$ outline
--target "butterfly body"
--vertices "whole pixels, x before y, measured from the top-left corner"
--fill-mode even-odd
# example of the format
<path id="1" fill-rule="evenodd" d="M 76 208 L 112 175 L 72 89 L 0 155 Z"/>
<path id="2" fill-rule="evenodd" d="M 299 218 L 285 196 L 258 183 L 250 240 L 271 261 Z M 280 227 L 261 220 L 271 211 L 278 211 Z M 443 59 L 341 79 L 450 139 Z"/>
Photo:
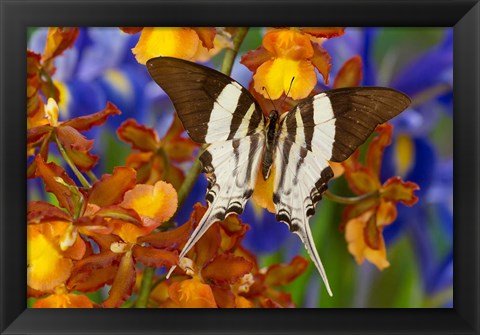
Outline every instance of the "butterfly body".
<path id="1" fill-rule="evenodd" d="M 274 155 L 279 133 L 278 131 L 279 127 L 278 118 L 279 120 L 279 114 L 277 110 L 272 110 L 269 115 L 265 130 L 265 150 L 263 155 L 262 174 L 265 181 L 269 178 L 273 162 Z"/>
<path id="2" fill-rule="evenodd" d="M 213 223 L 224 219 L 229 215 L 242 213 L 246 203 L 253 193 L 259 169 L 265 180 L 273 177 L 273 200 L 277 220 L 286 223 L 291 231 L 300 237 L 323 280 L 330 295 L 331 291 L 321 260 L 315 247 L 308 220 L 315 212 L 315 206 L 322 197 L 333 174 L 328 162 L 340 162 L 348 158 L 368 137 L 378 125 L 387 121 L 409 107 L 410 99 L 402 93 L 392 89 L 381 87 L 363 87 L 338 89 L 324 92 L 305 99 L 290 111 L 282 115 L 273 110 L 266 118 L 251 93 L 230 77 L 207 67 L 183 60 L 167 57 L 159 57 L 147 61 L 147 69 L 154 80 L 169 96 L 186 131 L 195 142 L 209 145 L 199 157 L 209 183 L 206 196 L 209 207 L 187 242 L 179 256 L 181 260 Z M 276 173 L 270 176 L 273 167 Z"/>

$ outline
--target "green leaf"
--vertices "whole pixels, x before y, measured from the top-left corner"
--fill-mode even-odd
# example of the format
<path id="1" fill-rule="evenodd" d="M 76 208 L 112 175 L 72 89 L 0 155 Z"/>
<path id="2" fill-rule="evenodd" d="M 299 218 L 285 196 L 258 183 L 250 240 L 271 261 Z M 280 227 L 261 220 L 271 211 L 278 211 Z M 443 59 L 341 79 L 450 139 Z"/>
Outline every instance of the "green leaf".
<path id="1" fill-rule="evenodd" d="M 393 246 L 387 246 L 388 258 L 391 266 L 382 271 L 376 271 L 370 287 L 368 306 L 363 307 L 378 308 L 415 308 L 422 307 L 423 295 L 417 261 L 415 257 L 413 245 L 411 240 L 407 235 L 403 235 Z"/>

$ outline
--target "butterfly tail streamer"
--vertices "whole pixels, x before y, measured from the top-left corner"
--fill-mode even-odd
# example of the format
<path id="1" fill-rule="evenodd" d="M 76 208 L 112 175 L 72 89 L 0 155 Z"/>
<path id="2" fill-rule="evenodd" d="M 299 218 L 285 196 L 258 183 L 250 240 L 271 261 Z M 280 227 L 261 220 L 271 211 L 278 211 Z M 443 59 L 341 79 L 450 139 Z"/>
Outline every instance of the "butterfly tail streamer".
<path id="1" fill-rule="evenodd" d="M 325 270 L 322 263 L 319 255 L 316 249 L 309 225 L 308 224 L 308 218 L 305 218 L 304 224 L 299 225 L 298 231 L 293 232 L 299 236 L 307 251 L 310 257 L 318 270 L 327 290 L 328 294 L 332 297 L 333 296 Z"/>
<path id="2" fill-rule="evenodd" d="M 179 255 L 179 263 L 191 249 L 205 233 L 209 229 L 212 224 L 218 220 L 213 216 L 211 214 L 215 206 L 210 205 L 204 215 L 186 243 L 184 247 Z M 168 279 L 175 269 L 177 265 L 173 265 L 170 269 L 166 277 Z"/>

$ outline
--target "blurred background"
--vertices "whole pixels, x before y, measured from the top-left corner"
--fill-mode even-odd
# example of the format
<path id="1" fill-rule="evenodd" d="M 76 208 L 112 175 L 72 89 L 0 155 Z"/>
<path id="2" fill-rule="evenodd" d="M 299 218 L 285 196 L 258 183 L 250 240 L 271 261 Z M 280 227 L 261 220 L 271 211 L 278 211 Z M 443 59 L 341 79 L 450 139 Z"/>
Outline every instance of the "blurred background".
<path id="1" fill-rule="evenodd" d="M 362 86 L 386 86 L 403 91 L 412 98 L 412 107 L 390 122 L 394 125 L 393 141 L 384 154 L 381 176 L 382 182 L 395 174 L 418 184 L 421 190 L 416 193 L 420 201 L 413 207 L 398 206 L 398 219 L 383 230 L 390 267 L 381 271 L 367 261 L 359 266 L 348 251 L 344 235 L 340 227 L 343 206 L 325 199 L 318 204 L 316 214 L 310 222 L 317 247 L 335 295 L 329 298 L 312 263 L 304 275 L 285 287 L 298 307 L 368 308 L 413 307 L 453 307 L 453 136 L 453 30 L 449 28 L 347 28 L 345 35 L 325 41 L 323 45 L 332 58 L 331 79 L 335 77 L 343 63 L 355 55 L 361 56 L 363 68 Z M 139 35 L 128 35 L 116 28 L 82 28 L 74 47 L 55 59 L 57 70 L 53 78 L 65 98 L 60 105 L 60 120 L 93 113 L 103 109 L 107 101 L 111 101 L 122 111 L 122 115 L 110 118 L 104 126 L 92 129 L 86 136 L 95 139 L 94 153 L 100 156 L 99 164 L 94 170 L 96 174 L 111 173 L 114 166 L 125 165 L 126 158 L 131 152 L 130 146 L 118 139 L 114 130 L 126 119 L 133 118 L 139 123 L 155 128 L 161 139 L 172 123 L 174 110 L 169 99 L 151 79 L 144 65 L 138 64 L 131 51 L 138 41 Z M 276 222 L 273 214 L 254 207 L 250 201 L 241 218 L 251 226 L 244 245 L 257 255 L 260 265 L 265 266 L 275 263 L 288 262 L 296 255 L 301 254 L 308 258 L 299 238 L 289 232 L 286 225 Z M 261 43 L 265 28 L 252 28 L 245 39 L 232 72 L 232 77 L 247 87 L 253 74 L 238 61 L 244 53 L 257 48 Z M 179 225 L 187 221 L 194 203 L 198 201 L 205 203 L 206 180 L 202 174 L 175 219 Z M 28 33 L 28 48 L 41 54 L 45 45 L 47 28 L 29 28 Z M 28 180 L 29 200 L 48 198 L 38 180 Z M 329 188 L 334 194 L 345 195 L 350 194 L 343 177 L 330 182 Z M 205 64 L 218 69 L 224 56 L 221 52 Z M 188 172 L 188 163 L 181 168 Z"/>

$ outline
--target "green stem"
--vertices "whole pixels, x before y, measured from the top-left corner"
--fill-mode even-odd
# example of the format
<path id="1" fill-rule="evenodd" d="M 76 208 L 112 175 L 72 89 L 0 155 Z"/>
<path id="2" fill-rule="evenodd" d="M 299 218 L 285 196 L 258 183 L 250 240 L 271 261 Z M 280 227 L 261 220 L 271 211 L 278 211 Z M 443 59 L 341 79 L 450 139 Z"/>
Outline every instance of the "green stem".
<path id="1" fill-rule="evenodd" d="M 379 192 L 377 191 L 376 191 L 359 196 L 353 197 L 345 197 L 337 195 L 334 194 L 327 190 L 324 194 L 325 198 L 335 202 L 348 205 L 360 203 L 359 202 L 372 198 L 375 198 L 379 196 Z"/>
<path id="2" fill-rule="evenodd" d="M 86 173 L 87 175 L 94 184 L 97 180 L 98 182 L 98 180 L 97 176 L 92 172 L 94 171 L 89 170 L 91 171 L 87 171 Z"/>
<path id="3" fill-rule="evenodd" d="M 90 188 L 91 186 L 89 183 L 73 162 L 71 160 L 66 151 L 64 147 L 58 138 L 55 133 L 52 133 L 58 148 L 62 156 L 66 162 L 70 167 L 82 185 L 86 188 Z"/>
<path id="4" fill-rule="evenodd" d="M 146 308 L 148 303 L 149 297 L 152 287 L 152 281 L 154 273 L 154 268 L 145 268 L 144 271 L 143 275 L 140 289 L 137 300 L 135 306 L 137 308 Z"/>
<path id="5" fill-rule="evenodd" d="M 242 43 L 245 37 L 248 32 L 249 28 L 241 27 L 243 28 L 238 28 L 237 34 L 234 38 L 233 43 L 233 48 L 226 50 L 221 68 L 221 72 L 229 76 L 231 75 L 231 73 L 235 59 Z"/>

